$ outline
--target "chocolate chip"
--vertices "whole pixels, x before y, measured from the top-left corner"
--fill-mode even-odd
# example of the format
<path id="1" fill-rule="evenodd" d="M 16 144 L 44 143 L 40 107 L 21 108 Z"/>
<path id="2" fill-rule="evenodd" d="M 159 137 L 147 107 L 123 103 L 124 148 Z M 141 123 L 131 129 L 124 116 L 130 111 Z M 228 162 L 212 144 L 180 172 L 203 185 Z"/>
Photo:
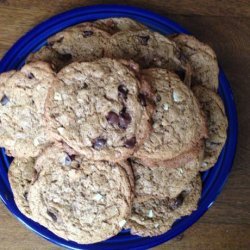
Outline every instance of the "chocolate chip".
<path id="1" fill-rule="evenodd" d="M 142 93 L 141 92 L 138 96 L 138 98 L 142 106 L 145 106 L 143 107 L 147 106 L 146 100 L 146 96 Z"/>
<path id="2" fill-rule="evenodd" d="M 139 40 L 141 44 L 142 45 L 146 46 L 147 45 L 150 38 L 150 36 L 148 35 L 144 36 L 139 36 Z"/>
<path id="3" fill-rule="evenodd" d="M 127 148 L 133 148 L 135 146 L 136 142 L 136 137 L 131 137 L 133 138 L 128 139 L 124 142 L 124 146 Z"/>
<path id="4" fill-rule="evenodd" d="M 81 84 L 80 89 L 87 89 L 88 87 L 87 83 L 83 82 L 85 83 Z"/>
<path id="5" fill-rule="evenodd" d="M 92 144 L 93 148 L 99 150 L 103 148 L 106 144 L 107 140 L 103 138 L 99 137 L 95 139 Z"/>
<path id="6" fill-rule="evenodd" d="M 83 31 L 83 37 L 88 37 L 93 35 L 93 31 L 89 30 L 85 30 L 87 31 Z"/>
<path id="7" fill-rule="evenodd" d="M 161 101 L 161 97 L 158 93 L 156 96 L 156 101 L 159 102 Z"/>
<path id="8" fill-rule="evenodd" d="M 118 96 L 125 100 L 127 100 L 128 90 L 126 86 L 122 84 L 118 86 Z"/>
<path id="9" fill-rule="evenodd" d="M 179 77 L 181 80 L 182 81 L 186 80 L 185 79 L 185 77 L 186 73 L 184 69 L 180 69 L 174 72 L 179 76 Z"/>
<path id="10" fill-rule="evenodd" d="M 117 125 L 119 122 L 119 115 L 116 113 L 112 111 L 110 111 L 106 117 L 107 120 L 109 124 L 113 125 Z"/>
<path id="11" fill-rule="evenodd" d="M 64 62 L 66 62 L 72 60 L 72 55 L 67 53 L 68 54 L 60 54 L 59 59 Z"/>
<path id="12" fill-rule="evenodd" d="M 182 193 L 178 195 L 175 199 L 171 199 L 169 202 L 169 208 L 172 210 L 174 210 L 178 208 L 183 204 L 185 194 L 184 196 L 184 192 L 182 192 Z"/>
<path id="13" fill-rule="evenodd" d="M 28 191 L 24 192 L 23 197 L 24 197 L 26 201 L 28 201 L 28 197 L 26 196 L 28 196 L 28 192 L 26 192 Z"/>
<path id="14" fill-rule="evenodd" d="M 51 217 L 54 222 L 58 221 L 57 220 L 57 218 L 55 214 L 48 210 L 47 209 L 47 214 Z"/>
<path id="15" fill-rule="evenodd" d="M 126 129 L 131 122 L 132 119 L 130 115 L 126 110 L 126 108 L 124 108 L 120 111 L 119 116 L 119 122 L 118 124 L 119 128 L 124 129 Z"/>
<path id="16" fill-rule="evenodd" d="M 30 72 L 28 75 L 28 77 L 29 79 L 33 79 L 34 78 L 34 74 Z"/>
<path id="17" fill-rule="evenodd" d="M 1 105 L 4 106 L 10 101 L 8 97 L 4 94 L 1 100 L 0 101 Z"/>

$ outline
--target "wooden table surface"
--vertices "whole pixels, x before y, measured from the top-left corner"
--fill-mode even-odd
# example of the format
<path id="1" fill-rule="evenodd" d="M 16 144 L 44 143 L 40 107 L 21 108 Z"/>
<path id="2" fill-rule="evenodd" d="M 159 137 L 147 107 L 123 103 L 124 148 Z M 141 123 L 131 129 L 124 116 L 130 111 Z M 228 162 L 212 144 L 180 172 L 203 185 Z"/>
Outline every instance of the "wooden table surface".
<path id="1" fill-rule="evenodd" d="M 203 217 L 183 234 L 175 239 L 156 248 L 157 250 L 171 249 L 250 249 L 250 146 L 250 37 L 250 0 L 219 0 L 188 0 L 182 1 L 170 0 L 166 1 L 162 0 L 133 0 L 120 2 L 149 9 L 170 18 L 189 30 L 199 39 L 208 43 L 216 50 L 220 64 L 227 75 L 233 89 L 238 111 L 239 127 L 239 133 L 237 153 L 234 163 L 232 172 L 222 192 L 215 203 Z M 39 1 L 35 0 L 0 0 L 0 59 L 16 40 L 31 28 L 45 19 L 63 11 L 76 7 L 102 3 L 118 3 L 118 1 L 74 0 Z M 23 249 L 27 250 L 36 249 L 60 249 L 32 233 L 11 216 L 5 207 L 0 203 L 0 249 Z"/>

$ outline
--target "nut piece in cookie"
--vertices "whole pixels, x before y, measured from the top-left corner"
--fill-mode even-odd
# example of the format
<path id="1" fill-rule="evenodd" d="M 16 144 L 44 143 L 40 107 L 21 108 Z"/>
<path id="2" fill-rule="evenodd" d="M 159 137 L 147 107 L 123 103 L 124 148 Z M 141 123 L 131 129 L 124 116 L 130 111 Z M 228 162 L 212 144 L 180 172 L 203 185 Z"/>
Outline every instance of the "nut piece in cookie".
<path id="1" fill-rule="evenodd" d="M 177 44 L 181 51 L 182 56 L 185 60 L 183 61 L 188 61 L 191 67 L 191 85 L 195 85 L 199 84 L 204 86 L 217 92 L 219 82 L 218 79 L 219 69 L 216 55 L 212 48 L 206 44 L 201 42 L 192 36 L 184 34 L 176 34 L 178 35 L 171 36 L 172 40 Z"/>
<path id="2" fill-rule="evenodd" d="M 165 162 L 186 153 L 185 157 L 189 155 L 194 155 L 195 152 L 199 153 L 197 146 L 206 135 L 207 131 L 204 118 L 198 102 L 190 89 L 180 80 L 178 76 L 164 69 L 153 68 L 142 71 L 142 76 L 148 81 L 155 90 L 155 94 L 153 98 L 156 105 L 156 108 L 152 115 L 153 125 L 152 131 L 144 143 L 134 155 L 147 165 L 148 164 L 152 165 L 155 164 L 159 161 Z M 179 159 L 176 162 L 178 163 Z"/>
<path id="3" fill-rule="evenodd" d="M 100 160 L 118 161 L 126 158 L 132 154 L 139 145 L 141 145 L 148 132 L 149 122 L 146 107 L 142 105 L 138 99 L 142 83 L 137 77 L 135 72 L 121 62 L 107 58 L 103 58 L 94 62 L 73 63 L 66 67 L 58 73 L 59 83 L 52 86 L 47 103 L 47 117 L 55 138 L 64 140 L 70 146 L 79 153 L 89 159 Z"/>
<path id="4" fill-rule="evenodd" d="M 36 62 L 25 65 L 20 71 L 11 71 L 0 75 L 0 146 L 5 147 L 10 154 L 15 157 L 35 157 L 52 141 L 48 133 L 46 123 L 44 117 L 44 112 L 45 102 L 49 88 L 55 79 L 54 72 L 48 64 L 43 62 Z"/>
<path id="5" fill-rule="evenodd" d="M 132 234 L 143 236 L 155 236 L 160 235 L 164 233 L 170 229 L 175 221 L 183 216 L 190 215 L 192 211 L 196 210 L 199 199 L 201 194 L 201 190 L 202 186 L 200 176 L 198 176 L 193 179 L 191 183 L 187 184 L 185 188 L 177 197 L 172 199 L 168 198 L 160 199 L 156 197 L 152 197 L 141 201 L 135 199 L 133 203 L 132 214 L 126 225 L 126 228 L 130 228 Z"/>
<path id="6" fill-rule="evenodd" d="M 89 244 L 105 240 L 117 234 L 122 229 L 130 214 L 132 203 L 132 193 L 130 183 L 127 174 L 121 166 L 104 161 L 87 161 L 84 157 L 70 154 L 66 151 L 56 147 L 49 148 L 37 159 L 36 168 L 41 169 L 38 178 L 32 186 L 28 195 L 29 203 L 33 219 L 57 235 L 67 240 L 71 240 L 83 244 Z"/>
<path id="7" fill-rule="evenodd" d="M 192 88 L 195 95 L 199 101 L 203 110 L 205 114 L 206 119 L 208 128 L 208 137 L 205 141 L 205 147 L 204 158 L 201 164 L 201 170 L 204 171 L 214 166 L 226 141 L 227 133 L 228 123 L 223 103 L 220 97 L 215 93 L 209 89 L 202 86 L 196 86 Z"/>

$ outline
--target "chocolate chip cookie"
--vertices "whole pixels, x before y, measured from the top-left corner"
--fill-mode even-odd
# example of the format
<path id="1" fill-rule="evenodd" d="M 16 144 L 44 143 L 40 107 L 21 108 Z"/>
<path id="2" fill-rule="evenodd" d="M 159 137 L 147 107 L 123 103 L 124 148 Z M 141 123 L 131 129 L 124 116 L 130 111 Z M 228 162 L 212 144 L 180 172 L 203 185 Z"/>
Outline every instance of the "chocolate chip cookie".
<path id="1" fill-rule="evenodd" d="M 35 180 L 37 176 L 37 172 L 35 168 L 34 169 L 35 162 L 35 158 L 26 158 L 28 159 L 20 158 L 15 158 L 11 164 L 11 165 L 8 172 L 8 176 L 14 197 L 15 202 L 21 212 L 26 216 L 30 218 L 32 217 L 29 205 L 28 198 L 28 194 L 30 187 Z"/>
<path id="2" fill-rule="evenodd" d="M 132 31 L 137 31 L 142 30 L 147 28 L 144 25 L 129 18 L 108 18 L 106 19 L 100 19 L 96 21 L 93 22 L 93 25 L 98 28 L 104 30 L 109 33 L 112 34 L 116 33 L 119 31 L 123 31 L 127 30 Z"/>
<path id="3" fill-rule="evenodd" d="M 142 76 L 148 81 L 155 90 L 154 100 L 156 104 L 156 109 L 153 114 L 152 118 L 153 122 L 153 127 L 151 133 L 144 143 L 134 155 L 146 164 L 152 165 L 157 164 L 158 161 L 166 161 L 171 160 L 176 157 L 182 157 L 181 154 L 186 154 L 185 157 L 187 157 L 187 153 L 195 149 L 199 155 L 200 150 L 196 150 L 197 145 L 201 144 L 201 140 L 205 137 L 207 132 L 204 118 L 197 100 L 190 89 L 180 80 L 178 76 L 164 69 L 153 68 L 142 71 Z"/>
<path id="4" fill-rule="evenodd" d="M 44 112 L 45 100 L 47 96 L 48 90 L 55 78 L 54 73 L 48 64 L 43 62 L 37 62 L 35 63 L 27 64 L 19 71 L 13 71 L 6 73 L 0 74 L 0 146 L 5 147 L 10 155 L 17 157 L 36 157 L 51 141 L 50 137 L 47 131 L 46 124 L 44 117 Z"/>
<path id="5" fill-rule="evenodd" d="M 83 244 L 88 244 L 102 241 L 115 235 L 122 229 L 130 213 L 132 204 L 131 187 L 124 169 L 118 165 L 103 161 L 94 162 L 92 161 L 87 161 L 84 157 L 70 154 L 59 148 L 53 147 L 48 149 L 38 158 L 36 166 L 41 170 L 37 179 L 31 187 L 28 196 L 29 205 L 31 210 L 33 219 L 57 235 L 67 240 L 71 240 Z"/>
<path id="6" fill-rule="evenodd" d="M 212 48 L 206 44 L 201 42 L 192 36 L 184 34 L 180 34 L 172 36 L 173 41 L 177 44 L 181 51 L 182 56 L 186 58 L 189 63 L 191 67 L 191 85 L 202 85 L 217 92 L 218 85 L 219 83 L 218 79 L 219 69 L 216 55 Z"/>
<path id="7" fill-rule="evenodd" d="M 135 197 L 150 197 L 164 198 L 168 197 L 171 198 L 175 198 L 187 185 L 198 173 L 200 169 L 200 159 L 198 158 L 191 160 L 185 164 L 182 164 L 174 168 L 170 168 L 163 165 L 157 167 L 153 167 L 147 166 L 143 164 L 139 161 L 133 160 L 131 162 L 134 175 L 135 179 Z"/>
<path id="8" fill-rule="evenodd" d="M 96 28 L 92 24 L 86 23 L 87 24 L 74 26 L 64 30 L 56 34 L 48 39 L 48 45 L 42 48 L 38 51 L 32 54 L 28 57 L 27 61 L 35 61 L 40 60 L 52 63 L 58 71 L 59 70 L 68 64 L 74 61 L 93 61 L 104 56 L 105 50 L 110 40 L 110 34 L 109 34 L 103 30 Z"/>
<path id="9" fill-rule="evenodd" d="M 107 54 L 109 57 L 121 59 L 131 59 L 138 63 L 142 67 L 146 68 L 152 66 L 166 68 L 170 70 L 179 71 L 181 66 L 180 57 L 180 52 L 178 48 L 175 43 L 170 40 L 166 37 L 156 32 L 145 29 L 146 30 L 132 31 L 121 31 L 116 33 L 112 36 L 107 50 Z"/>
<path id="10" fill-rule="evenodd" d="M 205 149 L 204 158 L 201 164 L 201 170 L 204 171 L 214 166 L 217 161 L 221 151 L 224 145 L 227 138 L 227 133 L 228 123 L 227 118 L 222 100 L 217 94 L 210 90 L 204 87 L 200 86 L 194 86 L 193 91 L 199 101 L 201 105 L 206 117 L 208 128 L 208 137 L 205 141 Z"/>
<path id="11" fill-rule="evenodd" d="M 52 67 L 54 67 L 56 71 L 60 71 L 59 70 L 72 62 L 72 58 L 71 54 L 61 54 L 59 53 L 54 49 L 50 46 L 44 46 L 38 51 L 34 53 L 31 53 L 26 60 L 27 63 L 31 62 L 42 61 L 49 63 Z"/>
<path id="12" fill-rule="evenodd" d="M 145 105 L 142 105 L 139 99 L 141 85 L 144 81 L 137 80 L 137 74 L 126 64 L 107 58 L 92 62 L 74 63 L 66 67 L 58 73 L 59 82 L 53 85 L 47 100 L 47 114 L 50 126 L 55 139 L 62 139 L 75 150 L 89 159 L 98 160 L 102 160 L 119 161 L 126 158 L 132 154 L 148 133 L 149 121 L 144 118 L 148 116 Z"/>
<path id="13" fill-rule="evenodd" d="M 134 200 L 132 210 L 132 214 L 126 225 L 126 227 L 131 229 L 131 233 L 142 236 L 156 236 L 164 233 L 170 229 L 176 220 L 183 216 L 190 215 L 197 207 L 198 202 L 201 194 L 201 190 L 202 186 L 200 176 L 197 176 L 192 182 L 188 184 L 185 188 L 177 197 L 172 199 L 168 198 L 160 199 L 155 197 L 147 199 L 143 201 Z"/>

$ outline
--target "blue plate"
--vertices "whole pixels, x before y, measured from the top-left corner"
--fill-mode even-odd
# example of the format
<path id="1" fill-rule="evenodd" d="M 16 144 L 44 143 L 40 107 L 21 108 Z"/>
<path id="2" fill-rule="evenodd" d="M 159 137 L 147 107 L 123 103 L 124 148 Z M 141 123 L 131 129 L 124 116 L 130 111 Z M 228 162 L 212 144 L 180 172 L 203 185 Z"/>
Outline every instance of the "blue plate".
<path id="1" fill-rule="evenodd" d="M 147 249 L 160 244 L 169 240 L 181 233 L 197 221 L 207 210 L 214 202 L 217 196 L 221 191 L 231 169 L 236 149 L 237 139 L 237 118 L 236 109 L 233 98 L 233 95 L 228 82 L 222 70 L 220 70 L 219 79 L 219 93 L 223 100 L 229 122 L 228 137 L 224 148 L 214 168 L 202 174 L 203 186 L 202 194 L 197 211 L 194 212 L 189 216 L 184 217 L 175 222 L 171 230 L 166 233 L 156 237 L 141 237 L 131 235 L 128 230 L 124 230 L 114 237 L 108 240 L 99 243 L 87 245 L 81 245 L 71 241 L 67 241 L 55 235 L 42 226 L 25 217 L 18 209 L 15 204 L 9 182 L 8 181 L 7 174 L 11 159 L 6 156 L 3 148 L 0 152 L 0 196 L 2 201 L 15 217 L 31 230 L 48 240 L 63 247 L 70 249 L 107 249 L 111 250 L 126 249 Z M 180 33 L 188 33 L 187 31 L 175 23 L 166 18 L 145 10 L 137 8 L 117 5 L 98 5 L 79 8 L 68 11 L 51 18 L 35 27 L 14 44 L 10 50 L 5 55 L 0 63 L 0 72 L 16 69 L 20 68 L 24 63 L 26 57 L 32 52 L 37 50 L 46 43 L 46 39 L 52 35 L 70 26 L 83 22 L 98 19 L 112 17 L 130 17 L 163 34 Z"/>

